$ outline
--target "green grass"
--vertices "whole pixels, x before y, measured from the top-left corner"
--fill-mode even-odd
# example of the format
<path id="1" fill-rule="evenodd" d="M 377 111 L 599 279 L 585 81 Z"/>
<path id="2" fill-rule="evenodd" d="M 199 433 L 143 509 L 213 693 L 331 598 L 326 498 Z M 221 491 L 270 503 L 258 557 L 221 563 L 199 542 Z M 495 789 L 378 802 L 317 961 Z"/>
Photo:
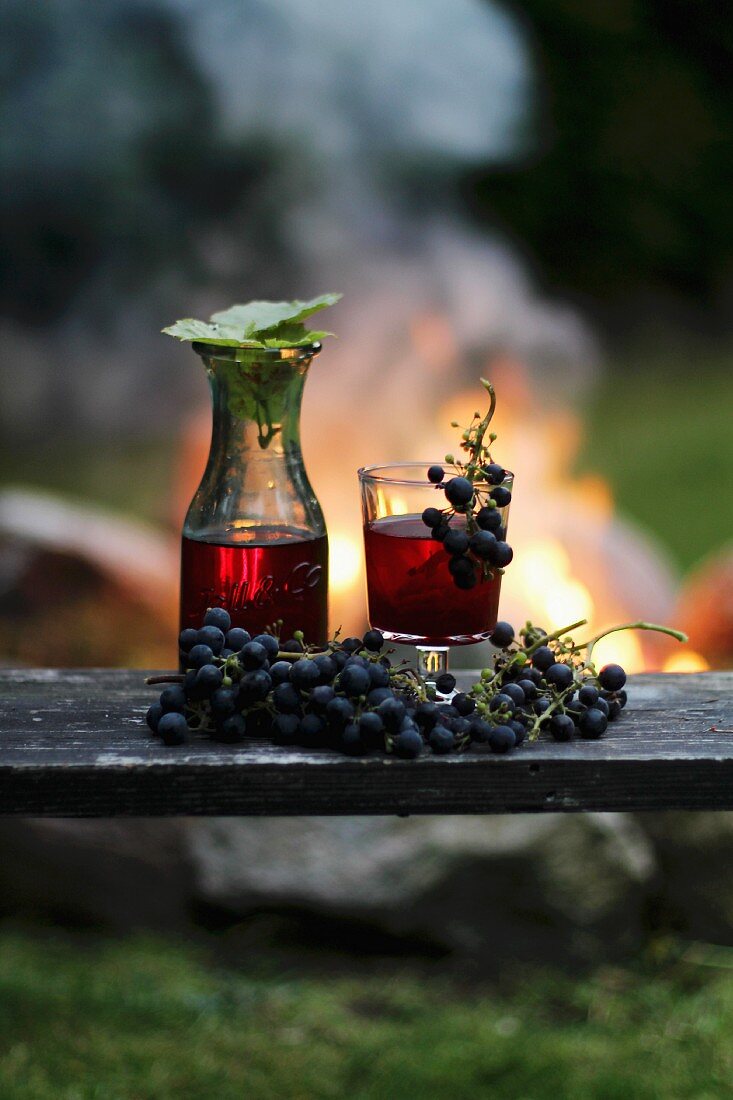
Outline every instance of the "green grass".
<path id="1" fill-rule="evenodd" d="M 608 372 L 592 396 L 587 412 L 585 445 L 576 465 L 577 470 L 599 472 L 611 482 L 619 508 L 660 538 L 680 567 L 688 568 L 733 537 L 731 496 L 733 483 L 733 387 L 732 353 L 703 357 L 691 353 L 685 361 L 649 361 L 649 357 L 622 365 L 624 369 Z"/>
<path id="2" fill-rule="evenodd" d="M 398 975 L 369 978 L 289 978 L 212 970 L 197 953 L 154 941 L 97 942 L 83 946 L 4 932 L 0 937 L 0 1096 L 5 1100 L 306 1100 L 446 1100 L 483 1098 L 642 1100 L 730 1097 L 733 1077 L 733 980 L 723 972 L 677 967 L 647 974 L 609 969 L 577 984 L 560 978 L 526 976 L 510 996 L 460 992 L 441 980 Z"/>

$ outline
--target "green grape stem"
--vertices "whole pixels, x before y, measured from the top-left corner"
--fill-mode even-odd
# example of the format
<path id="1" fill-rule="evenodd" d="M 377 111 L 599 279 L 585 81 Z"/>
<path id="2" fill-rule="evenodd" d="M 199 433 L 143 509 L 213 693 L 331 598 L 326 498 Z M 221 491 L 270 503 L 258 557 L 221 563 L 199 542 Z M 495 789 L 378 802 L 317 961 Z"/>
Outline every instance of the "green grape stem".
<path id="1" fill-rule="evenodd" d="M 482 378 L 481 383 L 490 395 L 490 407 L 486 414 L 477 427 L 471 449 L 471 455 L 468 465 L 475 467 L 480 467 L 480 460 L 483 447 L 483 440 L 495 413 L 496 405 L 496 395 L 493 387 L 490 381 Z M 474 475 L 470 480 L 475 480 L 475 470 Z"/>
<path id="2" fill-rule="evenodd" d="M 537 650 L 552 641 L 560 640 L 561 637 L 582 626 L 587 625 L 587 619 L 583 619 L 575 622 L 548 635 L 544 635 L 536 642 L 524 651 L 529 657 Z M 573 649 L 582 648 L 578 646 L 573 646 Z"/>
<path id="3" fill-rule="evenodd" d="M 587 661 L 590 662 L 594 645 L 601 639 L 615 632 L 634 629 L 658 632 L 672 637 L 682 644 L 688 642 L 688 637 L 685 633 L 666 626 L 640 621 L 622 624 L 607 629 L 584 643 L 579 644 L 576 649 L 587 648 Z"/>

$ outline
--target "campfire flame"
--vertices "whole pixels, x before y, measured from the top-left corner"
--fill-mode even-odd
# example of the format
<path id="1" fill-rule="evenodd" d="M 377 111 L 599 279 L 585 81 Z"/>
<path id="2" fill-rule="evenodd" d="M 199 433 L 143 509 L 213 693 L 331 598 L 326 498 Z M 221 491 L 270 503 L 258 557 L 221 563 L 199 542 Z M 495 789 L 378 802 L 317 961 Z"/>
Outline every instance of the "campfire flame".
<path id="1" fill-rule="evenodd" d="M 704 657 L 693 649 L 686 647 L 670 655 L 665 662 L 663 667 L 663 671 L 669 673 L 682 673 L 706 671 L 711 667 Z"/>

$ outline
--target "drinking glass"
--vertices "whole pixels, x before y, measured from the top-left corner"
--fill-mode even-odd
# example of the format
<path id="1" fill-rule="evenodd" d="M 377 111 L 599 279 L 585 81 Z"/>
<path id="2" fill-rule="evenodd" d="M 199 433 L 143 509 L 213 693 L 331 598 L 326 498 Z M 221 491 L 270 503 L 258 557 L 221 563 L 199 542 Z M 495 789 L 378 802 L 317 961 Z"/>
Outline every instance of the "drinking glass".
<path id="1" fill-rule="evenodd" d="M 491 579 L 484 579 L 477 569 L 478 581 L 472 589 L 458 589 L 449 570 L 450 555 L 422 521 L 422 513 L 429 505 L 441 509 L 448 507 L 443 491 L 427 480 L 427 468 L 440 463 L 410 462 L 365 467 L 358 470 L 363 516 L 369 623 L 382 632 L 387 640 L 416 646 L 419 673 L 430 682 L 448 668 L 449 647 L 479 643 L 489 638 L 497 621 L 502 576 L 496 571 Z M 514 477 L 508 471 L 502 484 L 511 491 Z M 499 509 L 506 532 L 509 505 Z M 461 514 L 454 517 L 450 526 L 461 526 L 466 522 Z M 488 491 L 496 487 L 477 480 L 476 489 Z"/>

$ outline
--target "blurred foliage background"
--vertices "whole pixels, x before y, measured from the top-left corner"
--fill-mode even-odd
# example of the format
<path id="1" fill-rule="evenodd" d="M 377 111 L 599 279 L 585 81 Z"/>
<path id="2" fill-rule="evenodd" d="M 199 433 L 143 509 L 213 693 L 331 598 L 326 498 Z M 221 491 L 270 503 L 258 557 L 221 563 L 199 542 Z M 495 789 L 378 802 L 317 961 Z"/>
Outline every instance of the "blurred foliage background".
<path id="1" fill-rule="evenodd" d="M 668 558 L 701 651 L 714 635 L 711 663 L 733 660 L 733 431 L 733 205 L 733 16 L 712 0 L 609 0 L 600 5 L 574 0 L 371 0 L 370 5 L 264 0 L 7 0 L 0 9 L 0 256 L 0 662 L 166 664 L 173 619 L 162 621 L 154 598 L 130 592 L 176 582 L 165 565 L 200 449 L 187 452 L 191 425 L 207 404 L 203 382 L 181 349 L 157 335 L 163 324 L 253 297 L 307 296 L 331 288 L 345 291 L 330 374 L 313 383 L 313 405 L 343 401 L 344 423 L 366 372 L 375 393 L 389 373 L 414 370 L 413 385 L 437 404 L 475 377 L 475 364 L 498 349 L 516 357 L 539 401 L 572 409 L 583 429 L 572 475 L 602 475 L 626 517 Z M 83 899 L 52 921 L 77 927 L 72 935 L 23 924 L 11 873 L 0 877 L 0 1092 L 10 1100 L 156 1097 L 400 1097 L 425 1096 L 710 1097 L 730 1094 L 730 955 L 687 942 L 697 933 L 732 942 L 733 910 L 706 926 L 718 887 L 698 899 L 700 925 L 659 899 L 671 849 L 655 837 L 660 862 L 644 911 L 645 948 L 620 963 L 599 959 L 582 979 L 513 964 L 512 919 L 496 946 L 500 974 L 488 983 L 427 954 L 415 964 L 388 955 L 361 925 L 367 963 L 354 951 L 286 963 L 251 935 L 243 957 L 221 959 L 216 931 L 202 926 L 198 946 L 90 935 Z M 449 321 L 459 352 L 451 369 L 433 369 L 431 328 L 422 360 L 403 334 L 435 314 Z M 108 564 L 105 517 L 84 510 L 99 504 L 133 522 L 107 534 L 142 571 L 133 578 Z M 140 553 L 141 520 L 150 523 L 162 553 Z M 714 884 L 728 876 L 729 853 L 709 873 Z M 12 495 L 17 487 L 48 490 L 50 498 Z"/>

